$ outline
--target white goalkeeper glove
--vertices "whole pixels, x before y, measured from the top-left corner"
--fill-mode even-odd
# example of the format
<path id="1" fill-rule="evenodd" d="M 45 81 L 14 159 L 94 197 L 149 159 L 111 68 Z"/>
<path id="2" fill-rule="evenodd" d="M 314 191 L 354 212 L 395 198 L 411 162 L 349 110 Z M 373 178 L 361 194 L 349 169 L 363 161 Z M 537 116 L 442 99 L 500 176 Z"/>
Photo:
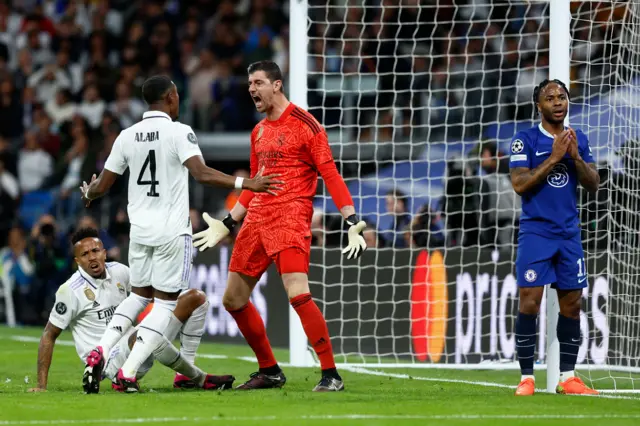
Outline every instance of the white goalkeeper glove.
<path id="1" fill-rule="evenodd" d="M 366 243 L 363 236 L 363 231 L 366 227 L 366 223 L 363 221 L 358 221 L 356 215 L 350 215 L 345 221 L 348 226 L 348 246 L 341 252 L 347 256 L 347 259 L 358 258 L 366 249 Z"/>
<path id="2" fill-rule="evenodd" d="M 209 248 L 216 246 L 220 241 L 226 237 L 237 224 L 237 222 L 232 218 L 230 214 L 221 221 L 210 217 L 208 213 L 204 212 L 202 216 L 204 220 L 209 226 L 207 229 L 198 233 L 193 236 L 194 239 L 193 244 L 201 252 Z"/>

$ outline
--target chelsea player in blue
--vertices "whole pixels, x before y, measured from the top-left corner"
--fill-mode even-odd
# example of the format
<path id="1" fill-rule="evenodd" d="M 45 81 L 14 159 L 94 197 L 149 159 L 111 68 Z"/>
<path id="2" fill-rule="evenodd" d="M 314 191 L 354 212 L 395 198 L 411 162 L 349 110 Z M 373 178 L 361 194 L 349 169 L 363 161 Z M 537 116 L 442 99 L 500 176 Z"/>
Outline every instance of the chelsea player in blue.
<path id="1" fill-rule="evenodd" d="M 573 375 L 581 340 L 580 317 L 582 289 L 587 286 L 587 273 L 581 241 L 577 201 L 577 183 L 592 193 L 597 191 L 600 180 L 586 135 L 580 131 L 564 127 L 564 121 L 568 113 L 569 93 L 564 83 L 559 80 L 544 80 L 534 89 L 533 100 L 542 120 L 539 125 L 515 135 L 511 144 L 510 168 L 513 188 L 522 198 L 522 210 L 516 264 L 517 283 L 519 288 L 519 312 L 516 322 L 516 345 L 522 377 L 515 395 L 529 396 L 534 394 L 535 384 L 533 373 L 534 353 L 537 337 L 536 323 L 545 285 L 557 287 L 560 309 L 557 327 L 557 335 L 560 347 L 560 381 L 556 392 L 566 394 L 598 394 Z"/>

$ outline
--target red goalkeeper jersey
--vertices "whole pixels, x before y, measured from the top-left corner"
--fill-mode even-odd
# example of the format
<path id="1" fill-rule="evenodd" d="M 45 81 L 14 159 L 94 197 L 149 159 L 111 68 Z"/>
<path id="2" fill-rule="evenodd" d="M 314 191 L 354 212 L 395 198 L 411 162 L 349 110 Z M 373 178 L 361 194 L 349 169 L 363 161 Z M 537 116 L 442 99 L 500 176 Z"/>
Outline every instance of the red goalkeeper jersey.
<path id="1" fill-rule="evenodd" d="M 252 177 L 264 166 L 263 175 L 280 174 L 279 179 L 285 182 L 276 196 L 265 193 L 253 193 L 245 190 L 238 201 L 248 209 L 245 221 L 250 222 L 266 221 L 283 215 L 302 217 L 310 221 L 313 209 L 312 202 L 316 192 L 318 174 L 322 175 L 338 208 L 353 204 L 346 186 L 337 171 L 324 129 L 311 114 L 290 103 L 278 120 L 272 121 L 264 119 L 257 124 L 251 133 L 251 154 L 250 161 Z"/>

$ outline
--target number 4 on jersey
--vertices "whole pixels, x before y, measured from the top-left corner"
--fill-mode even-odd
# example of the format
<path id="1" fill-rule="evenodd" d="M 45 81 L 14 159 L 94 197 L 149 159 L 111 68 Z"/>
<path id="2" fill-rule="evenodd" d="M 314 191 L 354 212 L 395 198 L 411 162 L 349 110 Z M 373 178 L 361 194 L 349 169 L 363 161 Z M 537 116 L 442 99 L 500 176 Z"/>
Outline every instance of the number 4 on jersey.
<path id="1" fill-rule="evenodd" d="M 137 185 L 150 185 L 149 192 L 147 192 L 147 196 L 154 197 L 159 197 L 159 194 L 156 190 L 156 185 L 159 185 L 159 181 L 156 180 L 156 163 L 155 150 L 150 150 L 146 159 L 143 165 L 137 180 Z M 149 168 L 150 176 L 150 180 L 143 180 L 145 172 L 148 166 Z"/>

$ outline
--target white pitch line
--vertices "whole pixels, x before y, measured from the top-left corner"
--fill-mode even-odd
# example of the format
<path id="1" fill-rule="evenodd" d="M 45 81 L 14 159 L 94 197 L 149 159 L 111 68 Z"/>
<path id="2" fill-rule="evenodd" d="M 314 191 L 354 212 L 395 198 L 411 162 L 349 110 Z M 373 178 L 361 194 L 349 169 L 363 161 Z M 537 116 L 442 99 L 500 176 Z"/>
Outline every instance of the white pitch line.
<path id="1" fill-rule="evenodd" d="M 10 339 L 16 341 L 30 343 L 38 343 L 40 342 L 40 338 L 33 337 L 29 336 L 11 336 Z M 58 344 L 64 346 L 75 346 L 74 342 L 71 340 L 58 339 L 60 340 L 56 340 L 56 344 Z"/>
<path id="2" fill-rule="evenodd" d="M 216 359 L 226 359 L 230 358 L 226 355 L 210 354 L 205 354 L 197 353 L 196 356 L 197 358 Z"/>
<path id="3" fill-rule="evenodd" d="M 489 387 L 515 389 L 516 386 L 502 384 L 493 382 L 475 381 L 457 379 L 435 378 L 392 373 L 368 369 L 360 366 L 355 366 L 347 364 L 339 364 L 340 368 L 355 373 L 404 379 L 413 379 L 422 381 L 437 382 L 455 383 Z M 234 357 L 230 357 L 226 355 L 212 354 L 202 354 L 198 353 L 197 357 L 209 359 L 235 359 L 250 362 L 255 362 L 255 358 L 250 356 Z M 35 337 L 18 335 L 9 337 L 12 340 L 30 343 L 39 343 L 40 339 Z M 613 399 L 619 399 L 640 400 L 640 398 L 620 395 L 608 395 L 602 394 L 598 397 Z M 608 394 L 631 393 L 639 393 L 639 390 L 603 390 L 602 392 Z M 74 342 L 71 340 L 58 339 L 55 343 L 65 346 L 74 346 Z M 537 389 L 536 392 L 542 393 L 546 393 L 546 389 Z M 284 367 L 290 367 L 289 363 L 279 363 Z M 391 364 L 390 368 L 394 368 Z"/>
<path id="4" fill-rule="evenodd" d="M 390 373 L 379 371 L 366 369 L 361 367 L 355 367 L 343 366 L 342 369 L 356 373 L 378 376 L 414 380 L 433 382 L 466 384 L 487 387 L 494 387 L 508 389 L 515 389 L 516 386 L 509 385 L 492 382 L 476 381 L 457 379 L 435 378 L 416 376 L 405 374 Z M 636 397 L 619 395 L 607 395 L 601 394 L 595 397 L 609 399 L 622 399 L 639 401 L 640 398 Z M 546 389 L 536 389 L 536 392 L 541 393 L 546 393 Z"/>
<path id="5" fill-rule="evenodd" d="M 295 416 L 258 416 L 250 417 L 246 416 L 184 417 L 153 417 L 100 419 L 70 420 L 34 420 L 0 421 L 0 426 L 37 425 L 83 424 L 119 424 L 142 423 L 211 422 L 284 421 L 325 420 L 334 420 L 338 421 L 349 420 L 468 420 L 530 420 L 536 422 L 543 420 L 603 420 L 626 419 L 640 419 L 640 414 L 578 414 L 574 415 L 560 414 L 510 415 L 455 414 L 449 415 L 386 415 L 364 414 L 350 414 L 348 415 L 317 415 Z"/>

